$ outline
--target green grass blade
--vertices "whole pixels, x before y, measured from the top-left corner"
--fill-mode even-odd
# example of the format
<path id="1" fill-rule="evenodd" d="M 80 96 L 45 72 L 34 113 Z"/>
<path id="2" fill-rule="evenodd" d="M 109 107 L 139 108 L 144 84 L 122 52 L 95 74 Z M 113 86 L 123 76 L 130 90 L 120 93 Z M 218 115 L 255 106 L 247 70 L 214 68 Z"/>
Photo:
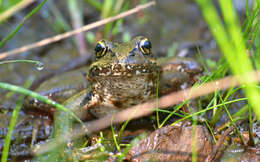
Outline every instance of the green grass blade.
<path id="1" fill-rule="evenodd" d="M 249 56 L 246 51 L 245 42 L 243 39 L 242 33 L 234 10 L 232 6 L 232 1 L 220 0 L 220 4 L 222 11 L 227 30 L 226 31 L 215 8 L 210 0 L 197 0 L 197 2 L 201 8 L 204 17 L 209 26 L 210 29 L 220 49 L 227 60 L 233 72 L 238 75 L 245 74 L 253 70 L 252 65 L 250 61 Z M 243 77 L 239 80 L 243 83 L 245 83 L 245 88 L 244 88 L 246 95 L 256 114 L 259 121 L 260 119 L 260 110 L 258 106 L 260 105 L 260 95 L 258 91 L 254 88 L 255 84 L 250 82 L 251 78 L 247 77 Z"/>
<path id="2" fill-rule="evenodd" d="M 122 26 L 124 19 L 118 19 L 120 20 L 116 21 L 111 33 L 112 33 L 112 36 L 114 36 L 119 32 L 119 28 L 121 24 Z M 122 12 L 126 11 L 130 8 L 129 7 L 130 4 L 128 0 L 124 5 L 122 9 Z M 118 12 L 117 15 L 119 12 L 118 10 Z"/>
<path id="3" fill-rule="evenodd" d="M 96 0 L 85 0 L 85 2 L 86 2 L 90 5 L 95 8 L 100 12 L 101 12 L 102 8 L 102 3 L 100 1 Z"/>
<path id="4" fill-rule="evenodd" d="M 252 71 L 252 66 L 250 61 L 249 56 L 247 53 L 245 45 L 245 41 L 243 39 L 242 33 L 240 28 L 238 19 L 236 15 L 232 6 L 232 1 L 220 0 L 220 4 L 224 18 L 224 19 L 229 36 L 231 41 L 229 44 L 234 46 L 232 55 L 225 53 L 223 54 L 227 57 L 225 58 L 229 57 L 232 58 L 232 62 L 234 62 L 235 59 L 239 59 L 239 61 L 243 61 L 243 68 L 238 68 L 236 64 L 234 65 L 236 66 L 230 67 L 237 73 L 243 73 L 247 72 Z"/>
<path id="5" fill-rule="evenodd" d="M 214 132 L 212 129 L 213 129 L 210 125 L 208 121 L 206 119 L 204 123 L 206 124 L 206 125 L 212 136 L 214 142 L 216 145 L 217 142 Z"/>
<path id="6" fill-rule="evenodd" d="M 23 95 L 21 95 L 18 100 L 18 103 L 17 103 L 15 108 L 12 114 L 12 117 L 11 118 L 9 127 L 8 132 L 5 138 L 5 143 L 2 154 L 1 162 L 6 162 L 8 158 L 8 154 L 10 146 L 12 134 L 16 124 L 19 114 L 20 110 L 22 106 L 23 101 L 25 96 Z M 24 87 L 27 88 L 32 84 L 33 79 L 31 78 L 26 82 Z"/>
<path id="7" fill-rule="evenodd" d="M 30 63 L 35 64 L 36 68 L 40 70 L 42 70 L 44 66 L 44 64 L 42 62 L 33 60 L 5 60 L 7 61 L 2 61 L 1 60 L 0 65 L 4 64 L 13 63 Z"/>
<path id="8" fill-rule="evenodd" d="M 249 118 L 248 116 L 249 120 L 249 143 L 248 141 L 249 146 L 254 146 L 255 145 L 254 140 L 253 131 L 254 133 L 253 129 L 253 125 L 254 121 L 253 120 L 253 116 L 251 107 L 249 107 Z"/>
<path id="9" fill-rule="evenodd" d="M 197 134 L 197 116 L 195 116 L 195 120 L 193 120 L 192 129 L 192 162 L 197 162 L 197 140 L 198 135 Z"/>
<path id="10" fill-rule="evenodd" d="M 171 116 L 175 115 L 180 116 L 175 113 L 180 109 L 186 104 L 187 104 L 188 101 L 187 100 L 181 103 L 182 104 L 176 105 L 178 106 L 174 108 L 174 111 L 170 112 L 170 113 L 162 122 L 158 127 L 158 128 L 162 128 L 167 121 Z M 160 110 L 161 109 L 157 110 L 160 111 Z"/>
<path id="11" fill-rule="evenodd" d="M 20 24 L 6 37 L 0 42 L 0 48 L 9 40 L 16 35 L 16 34 L 21 28 L 26 21 L 40 9 L 47 1 L 48 0 L 45 0 L 42 2 L 34 9 L 28 14 L 27 14 Z"/>
<path id="12" fill-rule="evenodd" d="M 53 19 L 46 19 L 46 20 L 51 27 L 58 33 L 62 33 L 63 31 L 67 31 L 71 30 L 71 28 L 68 21 L 65 17 L 65 16 L 56 5 L 55 2 L 51 1 L 47 1 L 49 2 L 45 4 L 48 6 L 46 7 L 50 9 L 50 14 L 53 15 L 54 21 L 53 23 Z"/>
<path id="13" fill-rule="evenodd" d="M 260 10 L 260 6 L 258 5 L 256 5 L 256 6 L 252 13 L 250 15 L 249 13 L 249 9 L 247 6 L 246 13 L 246 20 L 244 22 L 242 29 L 244 29 L 243 36 L 248 39 L 249 36 L 251 32 L 254 27 L 254 20 L 257 20 L 257 16 L 258 16 Z"/>
<path id="14" fill-rule="evenodd" d="M 117 138 L 116 136 L 117 136 L 114 130 L 113 123 L 114 118 L 112 116 L 111 123 L 111 129 L 113 140 L 118 151 L 120 152 L 120 150 L 121 152 L 120 147 L 118 143 Z M 119 139 L 120 141 L 120 138 Z"/>
<path id="15" fill-rule="evenodd" d="M 245 145 L 245 141 L 238 128 L 237 125 L 236 125 L 234 120 L 232 116 L 228 110 L 227 106 L 226 106 L 225 102 L 222 98 L 220 94 L 219 96 L 220 100 L 224 107 L 226 112 L 227 113 L 231 123 L 234 127 L 236 132 L 240 138 L 243 144 L 244 143 Z"/>
<path id="16" fill-rule="evenodd" d="M 24 100 L 24 95 L 21 95 L 18 100 L 18 102 L 12 114 L 12 118 L 9 126 L 8 132 L 5 138 L 5 144 L 2 154 L 1 162 L 6 162 L 8 157 L 8 154 L 10 146 L 12 133 L 14 129 L 15 125 L 16 124 L 20 109 L 21 109 L 23 100 Z"/>
<path id="17" fill-rule="evenodd" d="M 67 112 L 79 122 L 82 124 L 84 123 L 72 112 L 71 111 L 60 104 L 56 103 L 56 102 L 51 100 L 44 96 L 40 95 L 37 93 L 29 90 L 22 87 L 17 86 L 2 82 L 0 82 L 0 88 L 5 89 L 12 91 L 17 92 L 24 95 L 29 96 L 30 96 L 39 100 L 47 104 L 49 104 L 55 107 L 60 110 Z"/>
<path id="18" fill-rule="evenodd" d="M 159 111 L 158 112 L 159 106 L 159 80 L 160 82 L 159 78 L 160 79 L 158 74 L 157 78 L 156 83 L 157 81 L 156 92 L 156 108 L 155 112 L 156 110 L 156 115 L 157 127 L 160 128 L 160 124 Z"/>
<path id="19" fill-rule="evenodd" d="M 218 107 L 223 106 L 223 104 L 217 104 L 219 105 L 215 105 L 206 109 L 202 110 L 186 116 L 184 118 L 180 119 L 175 122 L 171 124 L 172 126 L 186 119 L 188 119 L 196 115 L 198 115 L 206 112 L 207 111 L 211 110 Z M 249 98 L 238 98 L 240 99 L 231 100 L 233 101 L 228 101 L 225 103 L 226 105 L 229 104 L 236 102 L 243 101 L 247 100 Z"/>

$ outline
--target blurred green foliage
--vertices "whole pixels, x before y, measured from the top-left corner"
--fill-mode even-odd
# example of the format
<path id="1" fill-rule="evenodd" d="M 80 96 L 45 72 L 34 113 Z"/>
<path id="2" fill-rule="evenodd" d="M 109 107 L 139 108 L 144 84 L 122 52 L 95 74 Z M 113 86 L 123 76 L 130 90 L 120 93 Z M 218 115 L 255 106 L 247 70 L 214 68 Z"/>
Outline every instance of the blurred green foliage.
<path id="1" fill-rule="evenodd" d="M 16 4 L 20 2 L 22 0 L 3 0 L 5 1 L 0 0 L 0 13 L 4 12 L 6 10 Z"/>

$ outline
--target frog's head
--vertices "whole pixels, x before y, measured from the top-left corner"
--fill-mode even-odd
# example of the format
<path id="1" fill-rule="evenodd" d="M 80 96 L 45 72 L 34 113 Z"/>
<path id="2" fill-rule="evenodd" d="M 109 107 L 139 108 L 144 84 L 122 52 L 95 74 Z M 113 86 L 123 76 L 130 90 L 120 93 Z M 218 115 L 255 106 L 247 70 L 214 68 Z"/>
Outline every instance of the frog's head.
<path id="1" fill-rule="evenodd" d="M 140 36 L 133 38 L 130 42 L 122 43 L 114 43 L 104 40 L 99 41 L 96 46 L 95 49 L 96 60 L 91 66 L 89 72 L 89 77 L 108 76 L 128 76 L 143 75 L 151 73 L 158 71 L 158 66 L 153 58 L 151 50 L 152 46 L 150 41 L 147 38 Z"/>

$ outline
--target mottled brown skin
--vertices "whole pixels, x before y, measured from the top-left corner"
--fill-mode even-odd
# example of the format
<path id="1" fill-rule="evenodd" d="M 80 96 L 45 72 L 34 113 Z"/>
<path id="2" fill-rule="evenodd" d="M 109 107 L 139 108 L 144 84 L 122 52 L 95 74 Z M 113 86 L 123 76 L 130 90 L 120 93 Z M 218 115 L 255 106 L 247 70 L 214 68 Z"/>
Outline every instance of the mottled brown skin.
<path id="1" fill-rule="evenodd" d="M 102 40 L 97 44 L 95 50 L 96 56 L 96 60 L 88 69 L 87 78 L 88 82 L 86 90 L 77 89 L 72 87 L 77 87 L 81 84 L 75 75 L 68 75 L 69 84 L 63 77 L 60 82 L 65 84 L 66 89 L 58 85 L 57 87 L 51 88 L 48 83 L 39 90 L 40 92 L 44 92 L 43 89 L 51 89 L 45 93 L 49 98 L 56 99 L 55 101 L 63 102 L 61 100 L 65 98 L 66 100 L 63 104 L 70 109 L 83 118 L 88 112 L 97 117 L 101 117 L 147 101 L 156 97 L 156 88 L 158 87 L 158 95 L 161 96 L 187 87 L 193 84 L 196 80 L 195 77 L 203 71 L 201 65 L 192 59 L 186 58 L 170 57 L 172 58 L 160 58 L 156 60 L 153 56 L 151 50 L 151 43 L 147 38 L 138 36 L 131 41 L 126 43 L 113 43 L 108 41 Z M 37 102 L 35 100 L 29 100 L 27 106 L 30 111 L 36 111 L 44 109 L 44 111 L 56 110 L 49 107 L 43 106 Z M 71 97 L 67 96 L 63 97 L 62 93 L 74 95 Z M 61 87 L 61 90 L 54 93 L 52 91 Z"/>
<path id="2" fill-rule="evenodd" d="M 88 93 L 81 105 L 96 117 L 101 117 L 144 102 L 154 98 L 156 95 L 157 83 L 159 83 L 159 94 L 162 95 L 170 92 L 171 91 L 178 90 L 182 87 L 183 88 L 190 84 L 190 78 L 189 71 L 194 71 L 195 69 L 201 72 L 201 67 L 195 61 L 189 61 L 185 63 L 180 59 L 174 59 L 180 64 L 168 64 L 165 66 L 161 67 L 152 56 L 151 49 L 142 48 L 142 45 L 146 43 L 150 45 L 147 46 L 151 48 L 151 43 L 147 38 L 139 36 L 135 38 L 130 42 L 118 44 L 119 43 L 113 43 L 106 41 L 101 41 L 104 51 L 97 53 L 97 46 L 96 49 L 96 55 L 98 56 L 95 62 L 90 67 L 87 77 L 89 82 Z M 192 63 L 193 70 L 188 67 Z M 102 52 L 102 56 L 100 56 Z"/>
<path id="3" fill-rule="evenodd" d="M 106 49 L 103 53 L 96 49 L 97 60 L 86 70 L 86 68 L 79 70 L 82 71 L 88 71 L 87 77 L 88 81 L 88 85 L 87 89 L 81 88 L 83 75 L 75 75 L 76 71 L 71 72 L 68 76 L 58 76 L 51 81 L 45 82 L 38 90 L 50 98 L 60 102 L 66 100 L 63 104 L 82 118 L 86 118 L 86 113 L 90 112 L 97 117 L 102 117 L 140 103 L 146 102 L 147 100 L 155 98 L 157 87 L 159 91 L 159 96 L 190 86 L 194 81 L 195 76 L 203 71 L 201 67 L 195 60 L 184 58 L 168 58 L 155 60 L 152 55 L 151 49 L 145 49 L 140 48 L 140 39 L 143 43 L 147 39 L 143 37 L 137 37 L 129 42 L 120 44 L 104 41 Z M 20 125 L 16 128 L 16 132 L 20 132 L 28 134 L 26 137 L 27 144 L 30 138 L 35 134 L 30 132 L 36 132 L 39 127 L 32 127 L 32 120 L 29 120 L 25 125 Z M 40 116 L 44 114 L 38 112 L 44 112 L 48 113 L 53 110 L 46 107 L 46 104 L 42 104 L 38 101 L 34 99 L 32 103 L 28 102 L 28 111 L 35 111 Z M 18 144 L 13 151 L 10 147 L 10 153 L 14 152 L 17 155 L 25 152 L 19 152 L 19 147 L 24 150 L 23 140 L 18 143 Z M 46 127 L 45 134 L 40 136 L 46 139 L 49 135 L 46 133 L 49 127 Z M 39 121 L 50 122 L 48 118 L 41 117 Z M 6 125 L 3 125 L 4 131 L 2 137 L 3 139 L 6 135 Z M 56 85 L 56 78 L 58 83 L 62 83 L 60 87 Z M 31 154 L 29 151 L 26 156 Z M 7 114 L 1 114 L 6 117 Z M 37 119 L 34 115 L 33 119 Z M 0 142 L 0 146 L 4 144 Z M 38 137 L 37 141 L 40 141 Z"/>
<path id="4" fill-rule="evenodd" d="M 137 37 L 130 42 L 118 44 L 105 41 L 104 42 L 106 50 L 104 56 L 97 58 L 97 61 L 90 66 L 89 72 L 87 77 L 90 85 L 90 90 L 86 104 L 86 106 L 93 115 L 97 117 L 101 117 L 134 105 L 139 104 L 148 100 L 155 97 L 156 88 L 157 82 L 156 82 L 160 69 L 150 52 L 146 53 L 140 49 L 140 43 L 148 41 L 145 37 Z"/>

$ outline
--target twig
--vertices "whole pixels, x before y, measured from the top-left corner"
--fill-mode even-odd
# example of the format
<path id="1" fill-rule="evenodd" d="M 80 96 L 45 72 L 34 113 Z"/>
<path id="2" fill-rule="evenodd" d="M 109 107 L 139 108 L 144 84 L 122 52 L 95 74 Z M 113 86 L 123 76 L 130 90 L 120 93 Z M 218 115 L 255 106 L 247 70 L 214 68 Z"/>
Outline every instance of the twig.
<path id="1" fill-rule="evenodd" d="M 186 100 L 191 99 L 214 92 L 216 90 L 223 90 L 230 87 L 237 86 L 243 84 L 240 81 L 242 77 L 250 77 L 252 82 L 260 82 L 260 71 L 256 71 L 249 74 L 241 76 L 231 76 L 215 81 L 209 82 L 199 86 L 190 88 L 176 92 L 171 93 L 168 95 L 159 98 L 159 107 L 164 109 L 171 106 L 182 102 Z M 156 100 L 152 100 L 152 101 L 129 108 L 117 113 L 113 115 L 109 115 L 103 118 L 95 120 L 87 123 L 84 127 L 76 128 L 73 132 L 72 138 L 76 138 L 86 134 L 90 134 L 97 131 L 101 130 L 107 127 L 112 123 L 114 124 L 121 123 L 125 121 L 137 118 L 151 114 L 155 110 L 157 102 Z M 57 141 L 53 141 L 50 143 L 48 142 L 42 145 L 39 150 L 36 150 L 36 153 L 39 154 L 43 153 L 55 147 L 64 141 L 61 140 Z M 58 139 L 63 139 L 62 137 Z"/>
<path id="2" fill-rule="evenodd" d="M 117 15 L 113 17 L 108 18 L 92 23 L 83 27 L 69 32 L 54 36 L 55 37 L 48 38 L 35 43 L 30 44 L 17 49 L 12 50 L 8 52 L 6 52 L 0 53 L 0 60 L 13 55 L 20 53 L 36 48 L 44 46 L 51 43 L 56 42 L 61 40 L 72 36 L 85 31 L 98 27 L 111 22 L 125 17 L 140 11 L 153 5 L 155 5 L 155 1 L 153 1 L 143 5 L 139 5 L 134 8 L 122 13 Z"/>
<path id="3" fill-rule="evenodd" d="M 0 43 L 0 48 L 9 40 L 15 36 L 16 34 L 22 27 L 27 20 L 37 12 L 38 12 L 47 1 L 48 0 L 43 0 L 38 6 L 33 9 L 30 13 L 26 15 L 23 19 L 13 31 L 4 38 L 3 37 L 3 41 L 2 39 Z"/>
<path id="4" fill-rule="evenodd" d="M 207 162 L 211 162 L 212 161 L 217 160 L 216 157 L 217 154 L 221 146 L 225 141 L 225 138 L 235 129 L 233 128 L 235 127 L 231 126 L 226 130 L 225 131 L 222 135 L 220 139 L 219 139 L 217 143 L 214 147 L 212 151 L 207 157 L 205 161 Z"/>
<path id="5" fill-rule="evenodd" d="M 35 1 L 36 0 L 24 0 L 20 2 L 10 8 L 4 12 L 5 13 L 0 14 L 0 23 L 16 13 L 17 12 L 21 10 L 29 5 Z"/>

